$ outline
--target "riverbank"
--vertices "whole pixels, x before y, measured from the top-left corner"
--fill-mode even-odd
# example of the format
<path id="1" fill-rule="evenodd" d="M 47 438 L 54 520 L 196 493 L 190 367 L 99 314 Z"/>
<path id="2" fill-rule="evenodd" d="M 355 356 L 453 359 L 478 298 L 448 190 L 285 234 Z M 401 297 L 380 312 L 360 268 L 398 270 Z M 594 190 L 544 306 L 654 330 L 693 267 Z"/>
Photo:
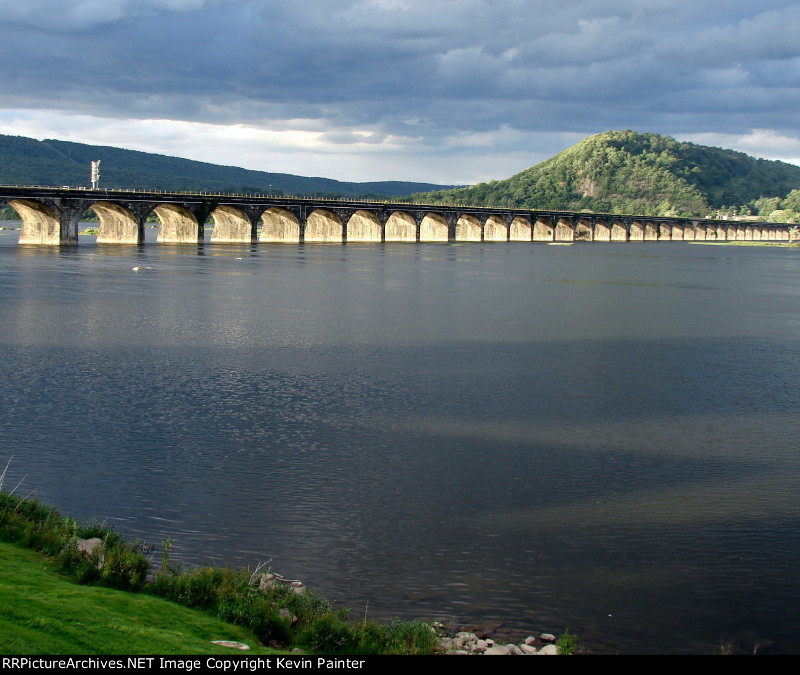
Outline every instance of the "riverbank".
<path id="1" fill-rule="evenodd" d="M 0 584 L 0 631 L 4 635 L 0 654 L 221 654 L 230 650 L 219 642 L 243 645 L 252 654 L 310 653 L 333 654 L 549 654 L 573 652 L 575 638 L 567 633 L 558 641 L 554 635 L 543 634 L 516 645 L 494 641 L 487 635 L 463 632 L 448 638 L 446 625 L 435 622 L 393 620 L 387 624 L 349 620 L 347 609 L 335 609 L 329 600 L 309 590 L 298 580 L 289 580 L 260 566 L 255 571 L 213 567 L 185 568 L 170 563 L 170 541 L 159 550 L 160 565 L 152 565 L 153 548 L 125 541 L 118 534 L 98 524 L 82 525 L 58 512 L 55 508 L 0 491 L 0 567 L 5 571 Z"/>
<path id="2" fill-rule="evenodd" d="M 249 646 L 251 655 L 287 653 L 260 646 L 250 631 L 194 610 L 145 594 L 133 594 L 109 588 L 78 585 L 56 572 L 54 561 L 43 554 L 8 543 L 0 543 L 0 635 L 0 653 L 6 655 L 16 654 L 35 655 L 55 654 L 64 655 L 82 654 L 103 655 L 132 654 L 230 654 L 232 649 L 217 645 L 214 641 L 235 641 Z"/>

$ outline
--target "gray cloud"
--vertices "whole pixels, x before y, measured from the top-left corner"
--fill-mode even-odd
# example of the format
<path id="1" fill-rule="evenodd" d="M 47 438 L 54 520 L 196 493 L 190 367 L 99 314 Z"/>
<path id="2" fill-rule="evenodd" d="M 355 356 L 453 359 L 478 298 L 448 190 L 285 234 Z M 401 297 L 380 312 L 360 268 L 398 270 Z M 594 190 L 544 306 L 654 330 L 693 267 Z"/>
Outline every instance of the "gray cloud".
<path id="1" fill-rule="evenodd" d="M 315 120 L 322 142 L 381 146 L 390 135 L 414 139 L 418 147 L 457 147 L 459 139 L 491 132 L 500 144 L 514 134 L 549 133 L 563 143 L 566 133 L 587 134 L 613 127 L 686 134 L 740 134 L 755 129 L 773 129 L 790 138 L 800 137 L 796 113 L 800 89 L 800 45 L 795 38 L 800 22 L 800 5 L 787 1 L 704 3 L 686 0 L 581 0 L 565 3 L 537 0 L 279 0 L 31 0 L 25 3 L 1 1 L 0 57 L 5 65 L 0 97 L 2 107 L 48 109 L 121 118 L 157 118 L 284 128 L 296 119 Z"/>

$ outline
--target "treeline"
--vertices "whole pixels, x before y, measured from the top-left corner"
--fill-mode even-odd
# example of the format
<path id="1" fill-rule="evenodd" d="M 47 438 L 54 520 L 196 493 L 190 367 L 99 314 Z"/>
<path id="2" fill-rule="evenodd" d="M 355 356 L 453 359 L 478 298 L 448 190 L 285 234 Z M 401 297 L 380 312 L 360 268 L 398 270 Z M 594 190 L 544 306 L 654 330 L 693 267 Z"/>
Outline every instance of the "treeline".
<path id="1" fill-rule="evenodd" d="M 101 160 L 101 187 L 117 188 L 153 189 L 171 191 L 200 191 L 272 195 L 301 195 L 305 196 L 385 199 L 427 190 L 451 187 L 420 182 L 382 181 L 355 183 L 319 177 L 306 177 L 289 174 L 250 170 L 232 166 L 224 166 L 180 158 L 105 146 L 96 146 L 50 139 L 42 141 L 24 137 L 0 135 L 0 184 L 11 185 L 88 186 L 90 161 Z"/>
<path id="2" fill-rule="evenodd" d="M 661 216 L 769 215 L 776 210 L 795 210 L 796 197 L 790 195 L 800 184 L 800 167 L 781 162 L 757 159 L 740 152 L 680 142 L 671 137 L 630 131 L 610 131 L 587 138 L 549 159 L 510 178 L 452 190 L 429 192 L 413 195 L 408 199 L 440 204 L 469 204 L 518 208 L 566 210 Z"/>

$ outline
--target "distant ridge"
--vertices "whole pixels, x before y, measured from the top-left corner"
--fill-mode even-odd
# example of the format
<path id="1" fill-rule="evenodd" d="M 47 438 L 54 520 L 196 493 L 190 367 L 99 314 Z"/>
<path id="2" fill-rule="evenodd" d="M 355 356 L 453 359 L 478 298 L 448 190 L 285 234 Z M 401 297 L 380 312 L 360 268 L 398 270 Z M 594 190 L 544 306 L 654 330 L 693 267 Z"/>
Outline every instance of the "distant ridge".
<path id="1" fill-rule="evenodd" d="M 234 192 L 266 194 L 271 191 L 277 194 L 376 198 L 403 197 L 412 193 L 453 187 L 420 182 L 386 181 L 355 183 L 317 177 L 305 177 L 288 174 L 258 171 L 106 146 L 100 146 L 50 139 L 42 141 L 20 136 L 0 135 L 0 184 L 23 185 L 63 185 L 80 186 L 88 184 L 90 161 L 101 159 L 101 187 Z"/>
<path id="2" fill-rule="evenodd" d="M 626 130 L 609 131 L 589 137 L 552 157 L 507 179 L 468 187 L 413 195 L 412 199 L 440 204 L 467 203 L 477 205 L 581 211 L 662 216 L 705 216 L 712 212 L 768 215 L 778 209 L 800 208 L 800 184 L 800 167 L 782 162 L 754 158 L 741 152 L 677 141 L 672 137 Z"/>

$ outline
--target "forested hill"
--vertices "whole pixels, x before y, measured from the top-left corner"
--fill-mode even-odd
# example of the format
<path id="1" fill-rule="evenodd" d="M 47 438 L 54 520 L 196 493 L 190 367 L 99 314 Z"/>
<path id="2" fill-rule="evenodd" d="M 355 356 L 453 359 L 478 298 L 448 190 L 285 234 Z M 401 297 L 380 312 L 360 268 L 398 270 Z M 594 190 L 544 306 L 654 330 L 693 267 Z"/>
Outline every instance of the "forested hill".
<path id="1" fill-rule="evenodd" d="M 376 198 L 381 199 L 427 190 L 452 187 L 425 183 L 393 181 L 354 183 L 324 178 L 298 176 L 289 174 L 264 172 L 106 146 L 96 146 L 57 140 L 40 141 L 25 137 L 0 135 L 0 185 L 60 185 L 80 186 L 89 184 L 90 161 L 101 159 L 101 187 L 233 192 L 275 194 Z"/>
<path id="2" fill-rule="evenodd" d="M 780 208 L 800 207 L 800 192 L 788 193 L 800 187 L 800 167 L 782 162 L 758 159 L 736 151 L 681 142 L 667 136 L 626 130 L 605 132 L 588 138 L 544 161 L 510 178 L 464 188 L 413 195 L 412 200 L 443 204 L 464 203 L 479 205 L 564 210 L 585 210 L 610 213 L 673 216 L 705 216 L 713 212 L 767 215 Z"/>

